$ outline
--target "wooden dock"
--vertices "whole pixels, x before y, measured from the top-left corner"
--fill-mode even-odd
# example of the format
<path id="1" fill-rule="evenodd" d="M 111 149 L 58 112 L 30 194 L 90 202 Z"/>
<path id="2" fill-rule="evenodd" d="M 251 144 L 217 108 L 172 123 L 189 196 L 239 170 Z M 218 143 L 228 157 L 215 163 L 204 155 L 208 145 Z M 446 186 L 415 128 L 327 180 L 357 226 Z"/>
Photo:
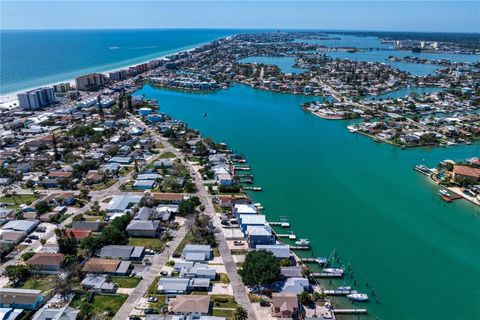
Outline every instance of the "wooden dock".
<path id="1" fill-rule="evenodd" d="M 316 278 L 342 278 L 344 274 L 342 273 L 329 273 L 322 272 L 318 273 L 311 273 L 312 276 Z"/>
<path id="2" fill-rule="evenodd" d="M 302 262 L 309 263 L 316 263 L 320 265 L 326 265 L 328 261 L 328 259 L 327 258 L 319 257 L 312 257 L 308 258 L 309 257 L 305 258 L 300 258 L 301 263 Z"/>
<path id="3" fill-rule="evenodd" d="M 252 169 L 248 166 L 234 166 L 234 170 L 245 171 L 249 171 Z"/>
<path id="4" fill-rule="evenodd" d="M 310 246 L 302 245 L 304 246 L 300 245 L 292 245 L 288 247 L 291 249 L 289 250 L 309 250 L 310 248 Z"/>
<path id="5" fill-rule="evenodd" d="M 367 309 L 365 308 L 356 308 L 352 309 L 335 309 L 332 311 L 336 314 L 365 314 L 367 313 Z"/>
<path id="6" fill-rule="evenodd" d="M 285 221 L 278 221 L 274 222 L 269 222 L 267 223 L 271 226 L 280 226 L 284 228 L 289 228 L 290 226 L 289 222 Z"/>
<path id="7" fill-rule="evenodd" d="M 350 294 L 357 293 L 357 291 L 355 290 L 323 290 L 323 293 L 327 295 L 334 296 L 345 296 Z"/>

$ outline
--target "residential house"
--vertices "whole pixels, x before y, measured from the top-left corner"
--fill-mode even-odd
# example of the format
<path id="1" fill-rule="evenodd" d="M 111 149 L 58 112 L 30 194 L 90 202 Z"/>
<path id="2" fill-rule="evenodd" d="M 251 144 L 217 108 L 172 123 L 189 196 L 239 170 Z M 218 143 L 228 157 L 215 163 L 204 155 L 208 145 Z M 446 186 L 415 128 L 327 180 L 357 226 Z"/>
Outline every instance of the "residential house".
<path id="1" fill-rule="evenodd" d="M 247 228 L 253 226 L 265 226 L 266 224 L 266 219 L 264 215 L 260 214 L 241 214 L 239 217 L 238 221 L 241 229 L 245 236 L 246 234 Z"/>
<path id="2" fill-rule="evenodd" d="M 143 196 L 139 195 L 120 195 L 116 196 L 113 196 L 107 206 L 107 211 L 110 212 L 123 212 L 130 208 L 132 206 L 138 204 L 141 200 Z"/>
<path id="3" fill-rule="evenodd" d="M 291 277 L 286 279 L 282 288 L 282 292 L 292 293 L 296 295 L 300 294 L 304 291 L 310 292 L 312 291 L 311 286 L 308 279 L 303 277 Z"/>
<path id="4" fill-rule="evenodd" d="M 209 260 L 212 258 L 212 250 L 210 246 L 209 245 L 205 245 L 187 244 L 183 250 L 182 252 L 182 256 L 183 260 L 200 262 L 204 261 Z"/>
<path id="5" fill-rule="evenodd" d="M 179 268 L 179 272 L 181 277 L 196 278 L 207 278 L 211 280 L 215 280 L 216 278 L 216 270 L 213 268 L 209 268 L 207 264 L 201 263 L 193 263 L 193 265 L 191 266 L 183 266 Z M 177 264 L 175 266 L 177 269 Z"/>
<path id="6" fill-rule="evenodd" d="M 2 287 L 0 290 L 0 308 L 17 308 L 29 310 L 35 310 L 43 300 L 43 297 L 40 290 L 35 290 L 15 288 L 10 288 Z"/>
<path id="7" fill-rule="evenodd" d="M 184 200 L 184 194 L 180 193 L 151 193 L 151 198 L 155 201 L 162 203 L 171 203 L 178 204 Z"/>
<path id="8" fill-rule="evenodd" d="M 275 258 L 279 260 L 284 259 L 290 259 L 290 249 L 288 245 L 282 245 L 274 244 L 272 245 L 256 245 L 256 250 L 265 250 L 271 252 L 275 257 Z"/>
<path id="9" fill-rule="evenodd" d="M 294 318 L 298 318 L 299 314 L 299 310 L 300 308 L 297 295 L 292 293 L 272 293 L 272 312 L 271 316 L 278 318 L 285 318 L 289 319 Z"/>
<path id="10" fill-rule="evenodd" d="M 102 225 L 101 222 L 97 221 L 74 221 L 72 224 L 72 229 L 79 230 L 88 230 L 93 232 L 97 232 L 100 231 Z"/>
<path id="11" fill-rule="evenodd" d="M 131 266 L 131 261 L 124 261 L 117 259 L 92 258 L 91 258 L 83 265 L 82 272 L 91 273 L 107 274 L 118 275 L 126 275 L 130 272 Z"/>
<path id="12" fill-rule="evenodd" d="M 271 227 L 267 225 L 261 226 L 248 226 L 245 233 L 246 234 L 246 238 L 250 248 L 254 248 L 258 245 L 271 245 L 275 244 L 275 238 L 272 231 Z"/>
<path id="13" fill-rule="evenodd" d="M 54 274 L 60 272 L 64 258 L 64 255 L 59 253 L 35 253 L 30 259 L 26 261 L 26 264 L 29 265 L 32 272 L 39 273 Z"/>
<path id="14" fill-rule="evenodd" d="M 189 278 L 167 277 L 163 277 L 159 279 L 158 283 L 157 292 L 163 294 L 178 294 L 187 293 L 189 290 L 189 285 L 191 280 Z"/>
<path id="15" fill-rule="evenodd" d="M 77 240 L 77 241 L 81 241 L 83 239 L 91 235 L 92 231 L 88 230 L 80 229 L 67 228 L 66 231 L 66 237 L 69 238 L 73 238 Z"/>
<path id="16" fill-rule="evenodd" d="M 456 181 L 464 181 L 472 183 L 476 183 L 480 181 L 480 168 L 476 168 L 468 166 L 462 165 L 454 165 L 453 170 L 453 174 L 452 178 Z"/>
<path id="17" fill-rule="evenodd" d="M 197 319 L 204 315 L 208 315 L 210 308 L 210 297 L 207 295 L 189 295 L 187 296 L 178 296 L 172 300 L 169 307 L 169 311 L 176 315 L 181 315 L 189 317 L 189 319 Z"/>
<path id="18" fill-rule="evenodd" d="M 158 237 L 160 234 L 160 221 L 144 220 L 137 220 L 133 219 L 129 224 L 126 229 L 127 233 L 132 237 Z"/>
<path id="19" fill-rule="evenodd" d="M 75 320 L 80 312 L 80 310 L 75 309 L 67 305 L 57 308 L 50 306 L 44 306 L 33 315 L 32 320 Z"/>
<path id="20" fill-rule="evenodd" d="M 102 258 L 116 259 L 127 260 L 142 260 L 146 249 L 142 246 L 118 245 L 108 245 L 103 247 L 102 247 L 98 256 Z"/>
<path id="21" fill-rule="evenodd" d="M 237 218 L 237 219 L 241 216 L 239 215 L 244 215 L 251 214 L 249 215 L 257 214 L 257 210 L 255 206 L 251 204 L 235 204 L 233 213 L 234 213 Z"/>
<path id="22" fill-rule="evenodd" d="M 91 291 L 99 293 L 115 293 L 117 288 L 116 288 L 115 284 L 112 283 L 107 281 L 108 276 L 107 275 L 97 274 L 87 274 L 81 283 L 83 289 L 89 291 Z"/>

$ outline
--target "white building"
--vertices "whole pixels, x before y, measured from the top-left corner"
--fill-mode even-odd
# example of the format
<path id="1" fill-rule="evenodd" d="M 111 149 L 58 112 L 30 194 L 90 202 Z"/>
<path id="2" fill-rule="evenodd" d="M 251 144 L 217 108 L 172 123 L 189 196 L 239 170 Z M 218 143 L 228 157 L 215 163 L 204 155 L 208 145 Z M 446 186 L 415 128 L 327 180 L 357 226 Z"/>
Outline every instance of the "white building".
<path id="1" fill-rule="evenodd" d="M 40 109 L 41 108 L 46 107 L 56 102 L 56 98 L 54 89 L 50 87 L 44 87 L 22 93 L 16 94 L 19 101 L 20 107 L 30 110 Z"/>

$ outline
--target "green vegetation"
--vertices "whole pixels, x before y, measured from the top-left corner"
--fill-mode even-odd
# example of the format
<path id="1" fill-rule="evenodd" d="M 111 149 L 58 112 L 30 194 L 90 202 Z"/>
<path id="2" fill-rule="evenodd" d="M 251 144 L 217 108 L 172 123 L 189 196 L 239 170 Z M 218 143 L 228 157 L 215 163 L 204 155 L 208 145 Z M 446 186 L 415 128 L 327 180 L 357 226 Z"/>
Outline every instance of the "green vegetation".
<path id="1" fill-rule="evenodd" d="M 130 277 L 114 276 L 110 276 L 110 281 L 114 283 L 117 287 L 122 288 L 135 288 L 141 280 L 141 278 L 137 277 Z"/>
<path id="2" fill-rule="evenodd" d="M 53 275 L 31 275 L 21 286 L 21 288 L 26 289 L 30 289 L 41 290 L 42 292 L 46 292 L 51 290 L 56 287 L 55 286 L 57 282 L 57 276 Z"/>
<path id="3" fill-rule="evenodd" d="M 127 232 L 125 230 L 131 219 L 130 215 L 123 215 L 123 216 L 115 218 L 108 226 L 104 228 L 100 236 L 89 236 L 85 238 L 81 241 L 80 247 L 85 250 L 92 252 L 96 250 L 105 245 L 123 245 L 128 243 L 129 239 Z"/>
<path id="4" fill-rule="evenodd" d="M 211 295 L 210 297 L 212 302 L 214 302 L 214 307 L 223 308 L 230 308 L 234 309 L 237 307 L 237 303 L 235 301 L 234 297 L 229 295 Z"/>
<path id="5" fill-rule="evenodd" d="M 238 306 L 234 313 L 233 319 L 236 320 L 247 320 L 248 318 L 248 313 L 246 309 L 241 306 Z"/>
<path id="6" fill-rule="evenodd" d="M 44 201 L 38 201 L 40 202 L 36 203 L 35 208 L 36 213 L 39 215 L 49 212 L 51 209 L 49 205 Z"/>
<path id="7" fill-rule="evenodd" d="M 105 315 L 107 319 L 111 319 L 120 308 L 128 297 L 129 296 L 125 294 L 107 295 L 99 295 L 95 294 L 91 303 L 92 313 L 96 315 Z"/>
<path id="8" fill-rule="evenodd" d="M 180 256 L 183 250 L 187 244 L 193 243 L 195 239 L 193 234 L 190 230 L 190 232 L 188 232 L 180 243 L 177 247 L 173 254 L 175 256 Z"/>
<path id="9" fill-rule="evenodd" d="M 28 278 L 30 274 L 29 268 L 25 265 L 10 265 L 5 268 L 5 270 L 2 275 L 6 277 L 15 285 L 21 284 L 28 279 Z"/>
<path id="10" fill-rule="evenodd" d="M 165 247 L 165 242 L 158 238 L 138 238 L 134 237 L 136 238 L 129 238 L 128 243 L 128 245 L 139 246 L 144 246 L 145 248 L 157 251 L 162 251 Z"/>
<path id="11" fill-rule="evenodd" d="M 175 154 L 169 151 L 163 153 L 157 158 L 159 159 L 174 158 L 176 157 Z"/>
<path id="12" fill-rule="evenodd" d="M 147 295 L 152 295 L 157 293 L 157 289 L 159 280 L 161 277 L 159 276 L 157 276 L 154 280 L 149 287 L 147 291 Z"/>
<path id="13" fill-rule="evenodd" d="M 276 260 L 274 256 L 271 252 L 264 250 L 259 250 L 257 251 L 250 251 L 246 256 L 245 261 L 242 267 L 238 272 L 242 279 L 242 280 L 245 285 L 260 285 L 269 284 L 275 281 L 279 278 L 280 272 L 280 267 Z"/>
<path id="14" fill-rule="evenodd" d="M 212 316 L 221 317 L 223 317 L 229 319 L 233 319 L 235 310 L 231 310 L 217 309 L 213 308 L 212 312 Z"/>
<path id="15" fill-rule="evenodd" d="M 38 197 L 36 195 L 30 194 L 11 194 L 0 197 L 0 203 L 8 204 L 9 206 L 14 208 L 15 209 L 19 207 L 20 205 L 24 204 L 29 205 L 35 201 Z"/>
<path id="16" fill-rule="evenodd" d="M 31 251 L 24 253 L 21 255 L 21 260 L 26 261 L 30 259 L 34 254 L 35 256 L 35 252 Z"/>

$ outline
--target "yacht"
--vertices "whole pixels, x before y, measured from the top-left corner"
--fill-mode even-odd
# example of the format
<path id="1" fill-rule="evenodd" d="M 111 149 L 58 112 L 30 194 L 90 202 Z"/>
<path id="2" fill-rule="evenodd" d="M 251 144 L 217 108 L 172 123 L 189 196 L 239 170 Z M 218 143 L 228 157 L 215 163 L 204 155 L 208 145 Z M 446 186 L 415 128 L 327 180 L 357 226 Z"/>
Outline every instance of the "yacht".
<path id="1" fill-rule="evenodd" d="M 325 273 L 338 274 L 342 274 L 344 273 L 344 269 L 338 268 L 325 268 L 322 270 L 324 274 Z"/>
<path id="2" fill-rule="evenodd" d="M 368 295 L 364 293 L 355 293 L 347 295 L 348 298 L 354 301 L 368 301 Z"/>
<path id="3" fill-rule="evenodd" d="M 440 195 L 446 196 L 450 196 L 450 193 L 447 191 L 443 189 L 442 188 L 439 192 Z"/>
<path id="4" fill-rule="evenodd" d="M 337 288 L 337 290 L 342 291 L 350 291 L 352 290 L 351 286 L 341 286 Z"/>
<path id="5" fill-rule="evenodd" d="M 303 246 L 308 246 L 310 245 L 310 241 L 307 239 L 300 239 L 300 240 L 295 242 L 295 244 Z"/>

